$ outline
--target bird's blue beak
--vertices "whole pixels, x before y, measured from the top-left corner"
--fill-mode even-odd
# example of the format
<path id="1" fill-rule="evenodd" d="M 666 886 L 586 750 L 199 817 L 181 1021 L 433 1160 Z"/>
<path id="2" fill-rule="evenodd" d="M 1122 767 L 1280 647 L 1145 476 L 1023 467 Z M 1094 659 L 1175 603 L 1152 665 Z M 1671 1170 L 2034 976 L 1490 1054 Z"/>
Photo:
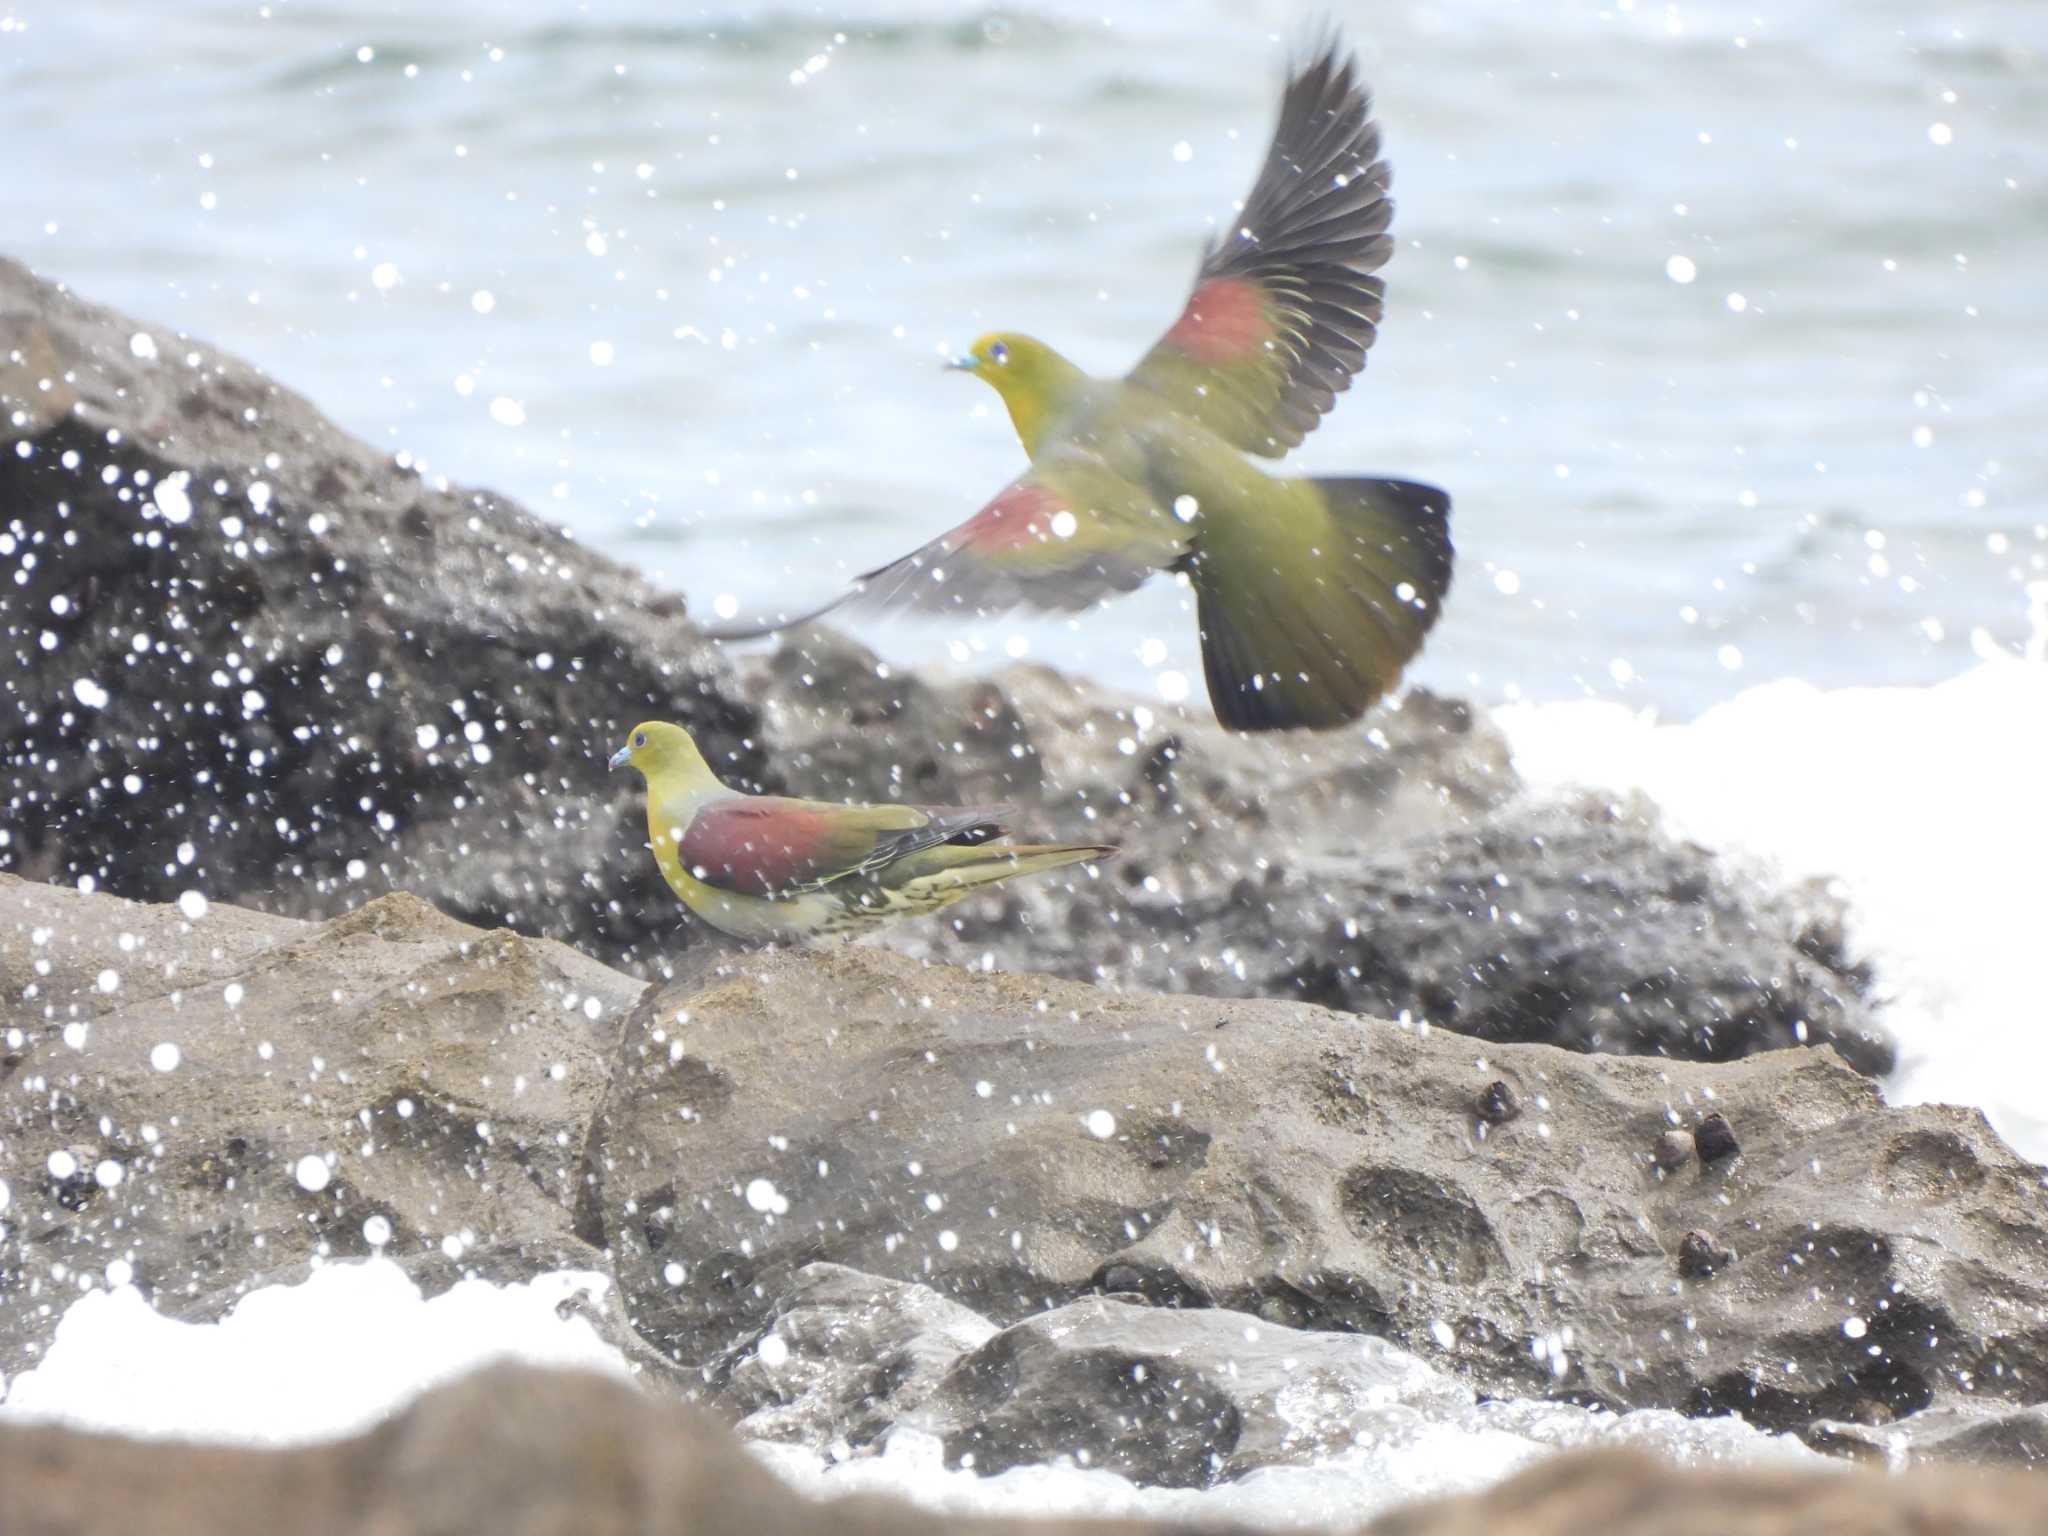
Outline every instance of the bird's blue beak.
<path id="1" fill-rule="evenodd" d="M 614 771 L 628 764 L 631 749 L 623 747 L 609 758 L 609 769 Z"/>
<path id="2" fill-rule="evenodd" d="M 972 351 L 945 361 L 942 366 L 948 370 L 975 371 L 980 365 L 980 360 Z"/>

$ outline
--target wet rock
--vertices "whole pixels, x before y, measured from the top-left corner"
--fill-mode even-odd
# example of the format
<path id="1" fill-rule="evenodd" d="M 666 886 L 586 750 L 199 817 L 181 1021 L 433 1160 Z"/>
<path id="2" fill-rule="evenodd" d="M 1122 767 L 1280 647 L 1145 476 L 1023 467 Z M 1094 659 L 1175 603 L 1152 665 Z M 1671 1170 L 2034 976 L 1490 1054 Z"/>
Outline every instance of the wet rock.
<path id="1" fill-rule="evenodd" d="M 1259 1309 L 1276 1295 L 1311 1329 L 1379 1334 L 1490 1392 L 1742 1415 L 1770 1429 L 1826 1418 L 1896 1418 L 1959 1394 L 2022 1401 L 2048 1373 L 2048 1201 L 2037 1175 L 1971 1113 L 1933 1105 L 1890 1108 L 1830 1051 L 1790 1051 L 1712 1065 L 1493 1045 L 1482 1062 L 1462 1037 L 1289 1003 L 1124 994 L 1036 977 L 971 973 L 859 948 L 706 960 L 700 974 L 648 995 L 627 1025 L 596 1143 L 594 1199 L 635 1326 L 668 1359 L 696 1365 L 759 1336 L 791 1275 L 818 1259 L 929 1287 L 1002 1325 L 1097 1292 L 1109 1275 L 1169 1307 Z M 1753 1128 L 1751 1144 L 1708 1179 L 1646 1179 L 1641 1147 L 1709 1101 Z M 1746 1258 L 1704 1287 L 1682 1287 L 1672 1257 L 1691 1229 L 1727 1232 Z M 1531 1108 L 1499 1128 L 1443 1112 L 1498 1076 L 1521 1084 Z"/>
<path id="2" fill-rule="evenodd" d="M 1197 1528 L 1163 1521 L 985 1517 L 923 1509 L 875 1493 L 816 1500 L 785 1485 L 709 1417 L 598 1374 L 500 1364 L 429 1392 L 384 1423 L 349 1439 L 281 1450 L 134 1440 L 55 1426 L 0 1423 L 0 1529 L 63 1536 L 268 1536 L 280 1529 L 334 1536 L 590 1536 L 615 1532 L 655 1536 L 1170 1536 Z M 1633 1450 L 1608 1449 L 1553 1456 L 1483 1493 L 1413 1504 L 1375 1518 L 1360 1536 L 1581 1536 L 1588 1531 L 1667 1536 L 1806 1536 L 1807 1532 L 1850 1531 L 1876 1536 L 2002 1536 L 2039 1530 L 2037 1480 L 2008 1470 L 1925 1468 L 1902 1473 L 1818 1471 L 1802 1466 L 1680 1468 Z M 1233 1528 L 1204 1521 L 1207 1536 L 1225 1536 Z M 1400 1412 L 1384 1404 L 1365 1414 Z"/>
<path id="3" fill-rule="evenodd" d="M 835 1446 L 843 1457 L 868 1446 L 921 1406 L 953 1363 L 996 1333 L 995 1325 L 922 1285 L 885 1280 L 832 1264 L 813 1264 L 799 1271 L 775 1303 L 773 1325 L 711 1373 L 723 1406 L 741 1415 L 740 1432 L 754 1438 L 793 1441 L 816 1447 Z"/>
<path id="4" fill-rule="evenodd" d="M 1242 1313 L 1219 1310 L 1166 1312 L 1091 1297 L 1009 1327 L 957 1362 L 919 1421 L 942 1432 L 948 1463 L 992 1475 L 1016 1466 L 1066 1459 L 1152 1485 L 1201 1488 L 1264 1467 L 1308 1464 L 1428 1419 L 1471 1407 L 1472 1394 L 1416 1357 L 1377 1338 L 1279 1328 Z"/>
<path id="5" fill-rule="evenodd" d="M 1475 1103 L 1475 1112 L 1479 1119 L 1497 1126 L 1518 1117 L 1521 1112 L 1521 1102 L 1513 1087 L 1504 1080 L 1495 1080 L 1479 1091 Z"/>
<path id="6" fill-rule="evenodd" d="M 430 481 L 334 426 L 304 399 L 215 349 L 88 303 L 0 258 L 0 501 L 19 579 L 0 589 L 0 647 L 9 677 L 9 706 L 0 722 L 0 795 L 13 809 L 0 869 L 158 902 L 192 891 L 286 915 L 329 916 L 402 888 L 470 921 L 571 939 L 592 953 L 652 969 L 692 937 L 646 856 L 629 786 L 606 774 L 606 759 L 631 724 L 653 714 L 690 723 L 715 760 L 744 781 L 762 770 L 755 715 L 715 650 L 697 640 L 676 599 L 500 497 Z M 153 329 L 158 345 L 138 357 L 130 339 Z"/>
<path id="7" fill-rule="evenodd" d="M 1678 1266 L 1680 1274 L 1692 1279 L 1706 1279 L 1735 1261 L 1735 1253 L 1706 1230 L 1695 1229 L 1686 1233 L 1679 1245 Z"/>
<path id="8" fill-rule="evenodd" d="M 1726 1117 L 1717 1111 L 1705 1116 L 1693 1130 L 1693 1141 L 1702 1164 L 1711 1164 L 1736 1155 L 1740 1152 L 1740 1145 Z"/>
<path id="9" fill-rule="evenodd" d="M 877 1494 L 814 1501 L 780 1481 L 709 1417 L 598 1374 L 500 1365 L 431 1391 L 382 1425 L 343 1441 L 279 1450 L 137 1441 L 55 1427 L 0 1424 L 0 1530 L 52 1536 L 271 1536 L 283 1528 L 313 1536 L 812 1536 L 1163 1536 L 1188 1528 L 1153 1522 L 991 1518 L 933 1513 Z"/>
<path id="10" fill-rule="evenodd" d="M 1594 1531 L 1622 1536 L 1810 1536 L 1822 1532 L 1853 1532 L 1860 1536 L 1919 1536 L 1936 1531 L 1952 1536 L 2013 1536 L 2041 1530 L 2038 1486 L 2028 1474 L 1942 1469 L 1895 1476 L 1873 1471 L 1849 1473 L 1773 1468 L 1679 1467 L 1634 1450 L 1604 1449 L 1548 1459 L 1485 1492 L 1418 1503 L 1371 1521 L 1363 1536 L 1586 1536 Z"/>
<path id="11" fill-rule="evenodd" d="M 624 1018 L 643 986 L 552 942 L 465 927 L 406 894 L 388 896 L 320 926 L 234 909 L 143 905 L 0 877 L 0 1180 L 11 1189 L 0 1230 L 0 1374 L 23 1369 L 80 1288 L 125 1274 L 166 1314 L 212 1319 L 253 1284 L 301 1275 L 309 1260 L 385 1252 L 435 1290 L 466 1273 L 523 1280 L 546 1268 L 606 1266 L 575 1231 L 586 1141 Z"/>
<path id="12" fill-rule="evenodd" d="M 336 428 L 305 401 L 233 359 L 164 331 L 150 356 L 130 345 L 149 326 L 86 303 L 0 260 L 0 488 L 23 578 L 0 592 L 0 634 L 16 706 L 0 724 L 0 793 L 18 810 L 0 869 L 162 902 L 189 890 L 286 915 L 326 917 L 403 888 L 464 920 L 562 939 L 636 975 L 670 977 L 684 951 L 730 947 L 681 913 L 647 857 L 635 788 L 603 767 L 629 724 L 652 715 L 683 720 L 734 783 L 824 796 L 1013 803 L 1024 831 L 1121 842 L 1126 854 L 1109 869 L 1008 885 L 886 941 L 917 955 L 1059 973 L 1147 990 L 1304 998 L 1379 1016 L 1408 1015 L 1485 1038 L 1717 1059 L 1810 1039 L 1875 1072 L 1892 1060 L 1823 898 L 1738 881 L 1631 809 L 1536 806 L 1518 798 L 1504 738 L 1470 706 L 1417 689 L 1356 732 L 1244 739 L 1221 730 L 1203 707 L 1148 705 L 1030 666 L 955 682 L 884 667 L 858 645 L 816 628 L 736 665 L 689 627 L 679 601 L 497 496 L 434 484 Z"/>
<path id="13" fill-rule="evenodd" d="M 1675 1129 L 1662 1132 L 1652 1145 L 1651 1158 L 1656 1167 L 1667 1172 L 1674 1172 L 1689 1165 L 1694 1159 L 1696 1146 L 1693 1134 L 1688 1130 Z"/>
<path id="14" fill-rule="evenodd" d="M 1115 866 L 1075 879 L 1016 883 L 892 942 L 909 953 L 973 965 L 986 956 L 1002 965 L 1164 992 L 1294 997 L 1382 1017 L 1410 1016 L 1489 1040 L 1539 1041 L 1581 1050 L 1719 1060 L 1802 1043 L 1829 1043 L 1860 1071 L 1888 1072 L 1896 1050 L 1864 1000 L 1868 973 L 1816 937 L 1815 891 L 1772 889 L 1663 832 L 1649 804 L 1592 797 L 1552 804 L 1519 797 L 1500 735 L 1464 705 L 1417 691 L 1357 737 L 1239 738 L 1026 667 L 951 686 L 890 677 L 893 738 L 935 747 L 861 766 L 868 713 L 834 701 L 872 687 L 873 657 L 813 631 L 758 676 L 770 690 L 795 666 L 820 697 L 767 707 L 779 764 L 807 765 L 834 794 L 895 793 L 1018 801 L 1036 832 L 1111 840 L 1124 850 Z"/>
<path id="15" fill-rule="evenodd" d="M 2016 1408 L 2008 1405 L 1962 1402 L 1930 1409 L 1894 1424 L 1871 1425 L 1825 1420 L 1810 1426 L 1803 1437 L 1809 1444 L 1826 1452 L 1893 1468 L 1949 1463 L 1973 1466 L 2008 1465 L 2030 1468 L 2048 1467 L 2048 1403 Z"/>

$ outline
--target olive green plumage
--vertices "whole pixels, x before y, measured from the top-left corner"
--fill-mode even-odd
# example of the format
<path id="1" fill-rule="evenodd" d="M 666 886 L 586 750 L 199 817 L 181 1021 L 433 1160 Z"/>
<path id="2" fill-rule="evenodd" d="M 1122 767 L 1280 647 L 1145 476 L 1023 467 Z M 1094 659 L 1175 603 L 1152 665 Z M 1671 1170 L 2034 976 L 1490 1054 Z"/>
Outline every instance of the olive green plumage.
<path id="1" fill-rule="evenodd" d="M 1278 458 L 1303 440 L 1363 366 L 1383 311 L 1379 269 L 1391 254 L 1389 179 L 1365 90 L 1333 37 L 1290 77 L 1271 149 L 1251 194 L 1210 246 L 1181 317 L 1124 379 L 1094 379 L 1038 339 L 1007 331 L 985 335 L 954 365 L 988 382 L 1002 398 L 1031 466 L 969 520 L 908 556 L 863 575 L 845 597 L 797 618 L 711 629 L 726 638 L 768 632 L 846 603 L 983 616 L 1017 606 L 1076 612 L 1165 570 L 1185 574 L 1195 590 L 1209 695 L 1221 721 L 1237 729 L 1330 728 L 1356 719 L 1395 684 L 1436 620 L 1451 582 L 1450 499 L 1441 489 L 1395 478 L 1275 478 L 1246 457 Z"/>
<path id="2" fill-rule="evenodd" d="M 648 839 L 659 869 L 676 896 L 710 925 L 740 938 L 801 943 L 856 938 L 892 920 L 940 911 L 982 885 L 1113 856 L 1115 848 L 1096 844 L 1015 845 L 1004 842 L 1004 806 L 949 808 L 894 804 L 851 804 L 744 794 L 720 782 L 685 728 L 652 720 L 636 726 L 610 766 L 635 768 L 645 780 Z"/>

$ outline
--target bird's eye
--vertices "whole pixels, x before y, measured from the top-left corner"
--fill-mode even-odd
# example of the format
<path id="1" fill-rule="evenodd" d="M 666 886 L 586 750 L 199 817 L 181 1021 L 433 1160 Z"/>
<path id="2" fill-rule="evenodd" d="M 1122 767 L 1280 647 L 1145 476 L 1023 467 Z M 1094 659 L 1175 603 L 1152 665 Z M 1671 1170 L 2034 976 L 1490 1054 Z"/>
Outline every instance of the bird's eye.
<path id="1" fill-rule="evenodd" d="M 634 734 L 632 745 L 636 748 L 644 748 L 646 744 L 646 736 L 644 732 Z"/>
<path id="2" fill-rule="evenodd" d="M 1009 351 L 1005 343 L 995 342 L 989 347 L 989 355 L 992 361 L 999 365 L 1007 364 Z"/>

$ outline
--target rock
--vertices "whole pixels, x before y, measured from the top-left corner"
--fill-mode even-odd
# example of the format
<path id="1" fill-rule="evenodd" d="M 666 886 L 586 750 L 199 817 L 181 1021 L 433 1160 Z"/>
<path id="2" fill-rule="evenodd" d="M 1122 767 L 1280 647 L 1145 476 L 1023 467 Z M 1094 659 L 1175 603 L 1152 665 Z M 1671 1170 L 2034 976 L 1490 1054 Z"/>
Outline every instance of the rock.
<path id="1" fill-rule="evenodd" d="M 876 1493 L 815 1500 L 782 1483 L 708 1416 L 594 1373 L 499 1365 L 430 1391 L 385 1423 L 341 1441 L 275 1450 L 141 1441 L 48 1425 L 0 1424 L 0 1530 L 52 1536 L 269 1536 L 284 1526 L 311 1536 L 830 1536 L 1227 1536 L 1236 1526 L 1060 1517 L 993 1518 L 924 1509 Z M 2038 1479 L 2003 1469 L 1818 1472 L 1799 1466 L 1681 1469 L 1635 1450 L 1607 1449 L 1552 1456 L 1485 1492 L 1409 1505 L 1374 1519 L 1359 1536 L 1785 1536 L 1854 1531 L 1861 1536 L 2014 1536 L 2040 1530 Z"/>
<path id="2" fill-rule="evenodd" d="M 1480 1091 L 1475 1100 L 1475 1112 L 1480 1120 L 1493 1125 L 1503 1124 L 1521 1115 L 1520 1099 L 1511 1085 L 1504 1080 L 1495 1080 Z"/>
<path id="3" fill-rule="evenodd" d="M 1804 1436 L 1808 1444 L 1830 1453 L 1895 1468 L 1949 1463 L 1980 1467 L 2000 1464 L 2031 1468 L 2048 1467 L 2048 1402 L 2015 1408 L 2009 1405 L 1959 1402 L 1927 1410 L 1895 1424 L 1877 1426 L 1822 1420 L 1809 1427 Z"/>
<path id="4" fill-rule="evenodd" d="M 773 1327 L 732 1355 L 711 1378 L 721 1390 L 721 1405 L 742 1416 L 739 1431 L 753 1438 L 792 1441 L 816 1447 L 838 1446 L 843 1456 L 865 1448 L 921 1407 L 947 1369 L 998 1331 L 981 1316 L 921 1285 L 885 1280 L 832 1264 L 812 1264 L 795 1273 L 791 1287 L 776 1300 Z"/>
<path id="5" fill-rule="evenodd" d="M 1550 1458 L 1482 1493 L 1418 1503 L 1371 1521 L 1363 1536 L 1659 1536 L 1811 1536 L 1821 1532 L 1877 1536 L 2017 1536 L 2041 1530 L 2038 1484 L 2026 1474 L 1945 1469 L 1895 1476 L 1873 1471 L 1843 1473 L 1771 1468 L 1677 1467 L 1635 1450 L 1605 1449 Z"/>
<path id="6" fill-rule="evenodd" d="M 1360 731 L 1246 739 L 1221 730 L 1203 707 L 1150 706 L 1029 666 L 956 682 L 911 676 L 816 628 L 736 667 L 686 623 L 681 602 L 499 497 L 436 484 L 335 428 L 302 399 L 209 347 L 167 335 L 140 356 L 131 338 L 150 329 L 0 261 L 0 491 L 22 580 L 0 590 L 0 644 L 9 654 L 14 707 L 0 727 L 0 792 L 17 811 L 0 869 L 157 902 L 191 891 L 285 915 L 327 917 L 402 888 L 468 922 L 558 938 L 638 975 L 668 978 L 684 950 L 731 948 L 681 913 L 647 857 L 635 789 L 603 767 L 630 724 L 653 715 L 682 720 L 732 782 L 823 796 L 1012 803 L 1022 831 L 1122 842 L 1126 855 L 1106 871 L 1012 884 L 887 940 L 921 956 L 1045 971 L 1147 990 L 1303 998 L 1376 1015 L 1409 1015 L 1485 1038 L 1720 1059 L 1808 1039 L 1882 1072 L 1893 1053 L 1860 999 L 1869 976 L 1842 953 L 1839 922 L 1814 892 L 1768 892 L 1605 801 L 1552 809 L 1519 800 L 1504 738 L 1472 707 L 1416 689 Z"/>
<path id="7" fill-rule="evenodd" d="M 0 497 L 16 579 L 0 589 L 0 646 L 9 674 L 9 707 L 0 723 L 0 798 L 12 807 L 0 868 L 69 886 L 82 880 L 135 899 L 170 902 L 186 890 L 282 914 L 329 916 L 400 888 L 477 924 L 548 934 L 650 970 L 693 937 L 647 857 L 631 787 L 606 775 L 606 759 L 633 723 L 654 715 L 688 722 L 717 762 L 742 781 L 762 771 L 755 716 L 715 649 L 697 640 L 677 600 L 499 497 L 429 481 L 326 421 L 308 402 L 213 348 L 157 330 L 154 353 L 137 357 L 130 338 L 153 328 L 78 299 L 0 258 Z"/>
<path id="8" fill-rule="evenodd" d="M 781 1482 L 706 1416 L 599 1374 L 501 1364 L 429 1392 L 387 1422 L 348 1440 L 280 1450 L 137 1441 L 52 1426 L 0 1425 L 0 1530 L 42 1536 L 268 1536 L 284 1528 L 311 1536 L 837 1536 L 1168 1536 L 1184 1527 L 1152 1522 L 989 1518 L 933 1513 L 878 1494 L 813 1501 Z"/>
<path id="9" fill-rule="evenodd" d="M 0 1183 L 9 1189 L 0 1228 L 0 1375 L 21 1370 L 79 1290 L 124 1273 L 166 1314 L 212 1319 L 252 1285 L 302 1274 L 309 1261 L 385 1252 L 435 1289 L 466 1273 L 521 1280 L 547 1268 L 608 1266 L 575 1232 L 587 1138 L 624 1018 L 643 986 L 552 942 L 469 928 L 400 893 L 318 926 L 213 904 L 198 915 L 0 877 L 0 1083 Z"/>
<path id="10" fill-rule="evenodd" d="M 1678 1269 L 1681 1274 L 1692 1279 L 1705 1279 L 1736 1261 L 1736 1254 L 1707 1231 L 1695 1229 L 1686 1233 L 1679 1246 Z"/>
<path id="11" fill-rule="evenodd" d="M 2020 1402 L 2048 1375 L 2048 1204 L 2039 1177 L 1973 1113 L 1932 1105 L 1890 1108 L 1830 1051 L 1801 1050 L 1714 1064 L 1593 1056 L 1536 1046 L 1493 1045 L 1482 1062 L 1462 1036 L 1290 1004 L 1122 994 L 1035 977 L 963 972 L 875 949 L 720 958 L 645 998 L 628 1022 L 597 1135 L 593 1196 L 635 1326 L 662 1355 L 691 1365 L 760 1336 L 789 1277 L 819 1259 L 931 1288 L 1002 1325 L 1096 1292 L 1109 1278 L 1163 1305 L 1258 1310 L 1279 1295 L 1308 1328 L 1378 1334 L 1493 1394 L 1561 1393 L 1578 1401 L 1741 1414 L 1767 1429 L 1793 1429 L 1819 1418 L 1891 1419 L 1963 1394 Z M 1644 1143 L 1706 1102 L 1754 1128 L 1745 1154 L 1699 1179 L 1662 1179 L 1642 1163 Z M 1725 1232 L 1742 1255 L 1704 1287 L 1682 1285 L 1672 1266 L 1686 1232 Z M 1496 1076 L 1522 1084 L 1533 1108 L 1482 1138 L 1461 1107 Z"/>
<path id="12" fill-rule="evenodd" d="M 745 669 L 783 772 L 832 796 L 1015 802 L 1035 834 L 1111 840 L 1125 852 L 1096 878 L 1017 883 L 895 941 L 910 953 L 972 965 L 990 956 L 1000 965 L 1165 992 L 1300 997 L 1385 1018 L 1406 1014 L 1491 1040 L 1543 1041 L 1576 1049 L 1719 1059 L 1801 1043 L 1830 1043 L 1859 1070 L 1888 1072 L 1895 1049 L 1862 1000 L 1870 975 L 1843 952 L 1837 906 L 1819 889 L 1773 890 L 1664 833 L 1646 802 L 1617 807 L 1601 797 L 1550 805 L 1519 797 L 1504 738 L 1470 706 L 1416 689 L 1358 734 L 1231 737 L 1199 711 L 1139 704 L 1029 666 L 950 684 L 903 676 L 845 638 L 812 628 Z"/>
<path id="13" fill-rule="evenodd" d="M 1739 1154 L 1740 1146 L 1726 1117 L 1718 1111 L 1707 1114 L 1693 1130 L 1693 1139 L 1700 1161 L 1704 1164 L 1710 1164 Z"/>
<path id="14" fill-rule="evenodd" d="M 1063 1458 L 1150 1485 L 1204 1487 L 1265 1467 L 1305 1465 L 1472 1407 L 1472 1394 L 1416 1357 L 1378 1338 L 1275 1327 L 1243 1313 L 1223 1310 L 1164 1311 L 1089 1298 L 1021 1321 L 958 1360 L 918 1421 L 942 1434 L 948 1463 L 988 1474 Z"/>
<path id="15" fill-rule="evenodd" d="M 1652 1146 L 1651 1159 L 1657 1168 L 1666 1172 L 1675 1172 L 1691 1163 L 1695 1155 L 1696 1147 L 1693 1133 L 1685 1130 L 1668 1130 L 1658 1136 Z"/>

